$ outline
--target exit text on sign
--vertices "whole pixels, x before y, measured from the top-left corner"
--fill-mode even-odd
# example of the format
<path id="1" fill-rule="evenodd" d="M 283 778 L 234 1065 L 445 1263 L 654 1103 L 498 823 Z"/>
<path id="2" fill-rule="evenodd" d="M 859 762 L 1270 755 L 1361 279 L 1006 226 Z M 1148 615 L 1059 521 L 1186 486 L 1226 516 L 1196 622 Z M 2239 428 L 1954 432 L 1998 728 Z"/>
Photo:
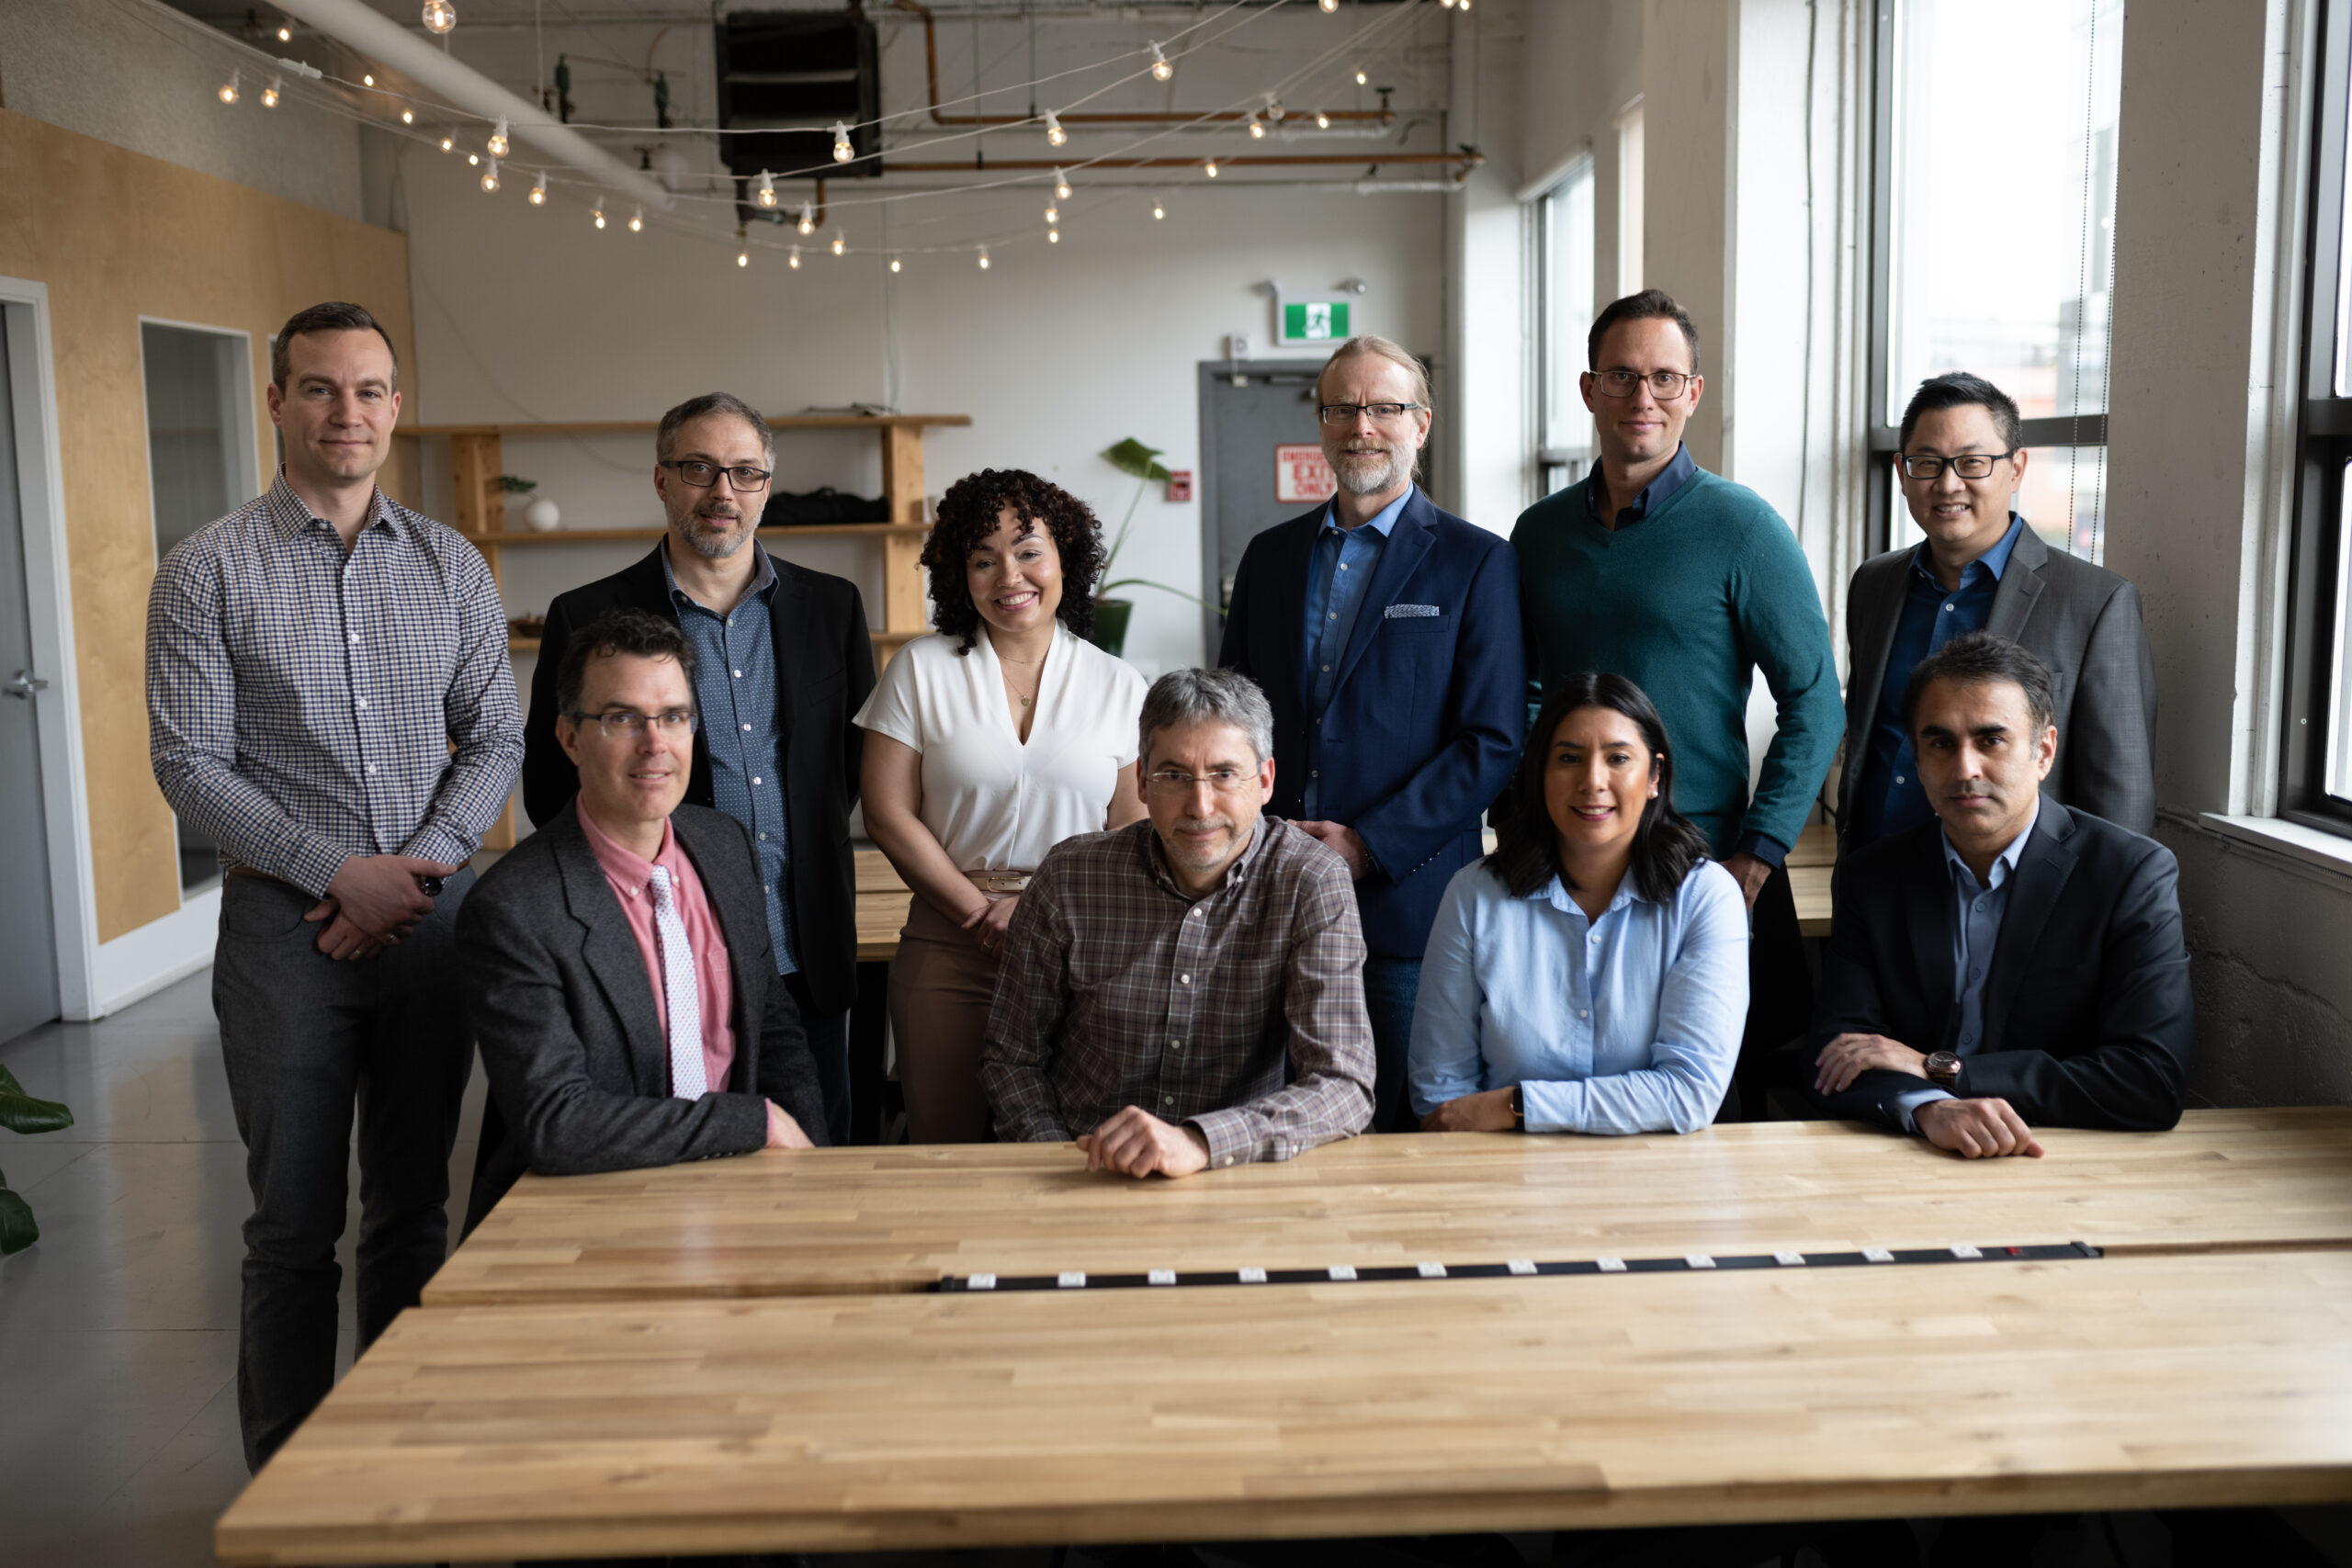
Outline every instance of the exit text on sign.
<path id="1" fill-rule="evenodd" d="M 1328 500 L 1336 492 L 1336 479 L 1319 444 L 1283 444 L 1276 446 L 1276 498 L 1279 503 L 1298 504 Z"/>

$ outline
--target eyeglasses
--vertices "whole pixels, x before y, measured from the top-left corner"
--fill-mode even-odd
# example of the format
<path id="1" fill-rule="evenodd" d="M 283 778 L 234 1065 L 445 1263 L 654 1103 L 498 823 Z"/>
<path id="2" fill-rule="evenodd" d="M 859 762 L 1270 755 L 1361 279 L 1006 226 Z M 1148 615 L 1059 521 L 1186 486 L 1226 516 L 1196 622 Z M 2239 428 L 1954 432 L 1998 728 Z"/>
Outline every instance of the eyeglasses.
<path id="1" fill-rule="evenodd" d="M 1369 415 L 1375 423 L 1394 423 L 1409 412 L 1422 410 L 1426 405 L 1406 402 L 1375 402 L 1362 404 L 1338 403 L 1319 406 L 1319 417 L 1324 424 L 1343 426 L 1354 424 L 1360 413 Z"/>
<path id="2" fill-rule="evenodd" d="M 1643 374 L 1625 367 L 1590 372 L 1596 387 L 1602 395 L 1615 399 L 1631 398 L 1639 385 L 1645 381 L 1658 401 L 1672 401 L 1681 397 L 1687 386 L 1697 378 L 1689 374 L 1662 370 Z"/>
<path id="3" fill-rule="evenodd" d="M 1932 481 L 1939 479 L 1948 466 L 1964 479 L 1977 480 L 1992 476 L 1996 463 L 2015 457 L 2017 449 L 1997 454 L 1966 454 L 1951 457 L 1904 455 L 1900 459 L 1904 473 L 1915 480 Z"/>
<path id="4" fill-rule="evenodd" d="M 739 492 L 756 492 L 764 489 L 772 476 L 772 471 L 747 465 L 725 467 L 699 459 L 669 460 L 660 459 L 657 465 L 673 469 L 687 485 L 698 489 L 712 487 L 720 472 L 727 474 L 734 490 Z"/>
<path id="5" fill-rule="evenodd" d="M 1257 781 L 1258 773 L 1231 767 L 1212 769 L 1204 778 L 1176 770 L 1155 771 L 1147 776 L 1147 785 L 1151 793 L 1165 797 L 1181 797 L 1192 795 L 1199 784 L 1205 782 L 1216 795 L 1224 795 L 1238 794 Z"/>
<path id="6" fill-rule="evenodd" d="M 698 728 L 698 715 L 691 710 L 675 709 L 650 716 L 626 709 L 616 709 L 595 714 L 575 713 L 568 716 L 580 725 L 595 724 L 608 739 L 635 740 L 642 736 L 650 724 L 661 734 L 670 737 L 691 734 Z"/>

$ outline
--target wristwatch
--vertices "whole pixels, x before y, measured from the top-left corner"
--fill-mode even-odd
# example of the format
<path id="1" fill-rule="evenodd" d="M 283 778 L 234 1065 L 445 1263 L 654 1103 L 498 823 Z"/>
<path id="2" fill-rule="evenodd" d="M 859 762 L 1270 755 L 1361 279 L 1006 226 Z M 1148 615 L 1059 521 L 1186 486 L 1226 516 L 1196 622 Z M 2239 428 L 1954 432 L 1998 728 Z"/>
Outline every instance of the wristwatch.
<path id="1" fill-rule="evenodd" d="M 1962 1073 L 1962 1061 L 1956 1055 L 1948 1051 L 1939 1051 L 1927 1056 L 1924 1065 L 1925 1075 L 1935 1086 L 1949 1092 L 1955 1090 Z"/>
<path id="2" fill-rule="evenodd" d="M 1510 1107 L 1513 1119 L 1513 1130 L 1523 1133 L 1525 1129 L 1523 1097 L 1521 1086 L 1515 1083 L 1510 1088 Z"/>

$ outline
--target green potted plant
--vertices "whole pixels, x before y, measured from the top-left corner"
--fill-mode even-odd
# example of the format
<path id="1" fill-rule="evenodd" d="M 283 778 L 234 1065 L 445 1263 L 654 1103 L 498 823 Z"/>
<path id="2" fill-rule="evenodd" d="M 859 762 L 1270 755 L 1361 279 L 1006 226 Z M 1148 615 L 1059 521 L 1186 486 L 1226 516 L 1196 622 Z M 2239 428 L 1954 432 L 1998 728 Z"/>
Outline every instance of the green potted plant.
<path id="1" fill-rule="evenodd" d="M 1131 530 L 1140 501 L 1149 483 L 1165 482 L 1172 476 L 1155 460 L 1162 449 L 1150 448 L 1131 436 L 1102 451 L 1102 457 L 1122 472 L 1138 479 L 1137 487 L 1106 557 L 1104 575 L 1107 579 Z M 1150 579 L 1128 578 L 1103 581 L 1096 590 L 1093 642 L 1108 653 L 1121 655 L 1133 605 L 1132 600 L 1109 597 L 1114 590 L 1130 586 L 1150 586 L 1206 607 L 1205 600 Z"/>
<path id="2" fill-rule="evenodd" d="M 0 1065 L 0 1126 L 20 1134 L 35 1134 L 61 1130 L 73 1124 L 72 1111 L 62 1103 L 39 1100 L 27 1094 L 10 1070 Z M 30 1208 L 20 1195 L 6 1188 L 5 1176 L 0 1174 L 0 1256 L 17 1253 L 34 1244 L 40 1234 Z"/>

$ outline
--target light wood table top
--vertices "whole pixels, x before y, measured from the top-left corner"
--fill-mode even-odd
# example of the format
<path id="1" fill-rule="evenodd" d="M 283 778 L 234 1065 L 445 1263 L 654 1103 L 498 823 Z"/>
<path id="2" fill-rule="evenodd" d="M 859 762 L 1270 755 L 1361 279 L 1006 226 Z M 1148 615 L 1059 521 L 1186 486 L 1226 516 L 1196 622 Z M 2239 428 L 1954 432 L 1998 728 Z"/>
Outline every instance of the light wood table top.
<path id="1" fill-rule="evenodd" d="M 1177 1183 L 1088 1175 L 1072 1145 L 937 1145 L 775 1152 L 644 1171 L 522 1180 L 426 1286 L 425 1305 L 920 1291 L 948 1276 L 1216 1269 L 1583 1259 L 1600 1256 L 2085 1242 L 2117 1250 L 2352 1241 L 2352 1107 L 2192 1111 L 2169 1134 L 2042 1130 L 2048 1157 L 1969 1163 L 1869 1127 L 1836 1122 L 1735 1123 L 1694 1134 L 1614 1139 L 1466 1134 L 1364 1137 L 1321 1147 L 1293 1161 L 1209 1172 Z"/>
<path id="2" fill-rule="evenodd" d="M 2352 1252 L 2328 1251 L 1528 1280 L 415 1310 L 400 1318 L 220 1521 L 216 1547 L 233 1564 L 1189 1540 L 2352 1500 Z"/>

